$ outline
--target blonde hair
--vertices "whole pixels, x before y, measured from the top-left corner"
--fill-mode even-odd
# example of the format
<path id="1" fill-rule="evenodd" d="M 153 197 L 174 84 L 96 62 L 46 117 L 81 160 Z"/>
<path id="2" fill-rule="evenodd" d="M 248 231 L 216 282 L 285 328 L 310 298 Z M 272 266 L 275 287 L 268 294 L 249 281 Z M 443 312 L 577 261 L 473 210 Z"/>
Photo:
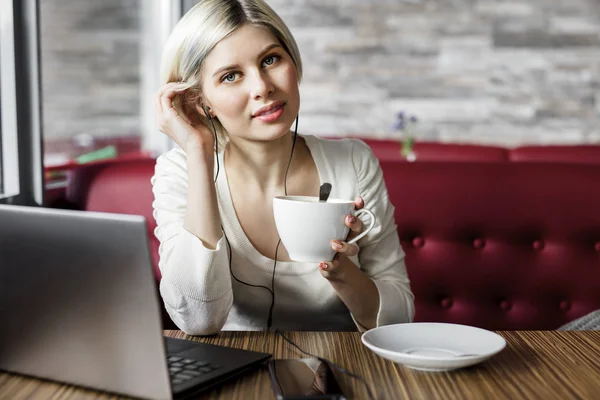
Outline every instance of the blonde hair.
<path id="1" fill-rule="evenodd" d="M 173 82 L 181 82 L 181 89 L 186 89 L 183 94 L 174 98 L 173 105 L 182 116 L 189 120 L 190 113 L 197 114 L 196 107 L 201 97 L 201 73 L 204 61 L 213 48 L 223 39 L 245 24 L 254 24 L 266 27 L 279 41 L 282 46 L 291 57 L 296 67 L 299 82 L 302 76 L 302 65 L 299 50 L 295 40 L 286 25 L 271 7 L 263 0 L 202 0 L 186 13 L 175 26 L 166 43 L 162 56 L 160 77 L 162 84 Z M 224 147 L 228 140 L 228 134 L 226 130 L 217 119 L 213 119 L 217 135 L 218 145 Z M 198 116 L 209 126 L 207 118 Z"/>

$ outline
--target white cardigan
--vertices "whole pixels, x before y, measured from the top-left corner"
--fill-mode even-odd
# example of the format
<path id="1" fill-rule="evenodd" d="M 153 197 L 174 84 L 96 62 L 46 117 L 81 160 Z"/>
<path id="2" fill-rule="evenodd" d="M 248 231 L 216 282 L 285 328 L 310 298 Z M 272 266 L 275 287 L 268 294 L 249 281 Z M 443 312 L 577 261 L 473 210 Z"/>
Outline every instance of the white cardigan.
<path id="1" fill-rule="evenodd" d="M 153 205 L 157 227 L 154 233 L 160 242 L 159 252 L 162 277 L 160 292 L 168 312 L 177 326 L 189 335 L 208 335 L 217 333 L 221 330 L 265 330 L 272 295 L 264 288 L 249 287 L 234 280 L 229 271 L 229 253 L 224 236 L 220 239 L 215 250 L 207 249 L 200 240 L 183 227 L 187 204 L 188 178 L 185 152 L 176 147 L 157 158 L 155 173 L 151 180 L 155 199 Z M 377 326 L 411 321 L 414 314 L 414 298 L 411 291 L 394 219 L 394 208 L 389 200 L 381 169 L 377 159 L 365 143 L 355 139 L 329 140 L 303 135 L 318 170 L 320 182 L 332 182 L 331 197 L 352 200 L 359 195 L 363 197 L 365 204 L 376 216 L 376 223 L 371 232 L 359 241 L 360 253 L 351 259 L 375 282 L 380 298 L 380 306 L 377 318 Z M 328 281 L 321 276 L 317 263 L 286 262 L 278 261 L 275 276 L 275 300 L 272 327 L 287 331 L 309 330 L 322 331 L 365 330 L 353 318 Z M 237 278 L 250 284 L 271 287 L 274 261 L 260 254 L 252 245 L 238 221 L 230 195 L 221 151 L 218 156 L 221 169 L 216 184 L 221 221 L 232 248 L 232 271 Z"/>

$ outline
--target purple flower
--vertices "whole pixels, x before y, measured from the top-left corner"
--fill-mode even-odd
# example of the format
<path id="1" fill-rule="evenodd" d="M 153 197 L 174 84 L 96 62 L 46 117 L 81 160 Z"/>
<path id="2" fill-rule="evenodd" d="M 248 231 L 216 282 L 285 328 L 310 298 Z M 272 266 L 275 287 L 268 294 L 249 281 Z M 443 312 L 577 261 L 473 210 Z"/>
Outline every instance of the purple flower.
<path id="1" fill-rule="evenodd" d="M 399 119 L 393 126 L 393 129 L 399 131 L 404 129 L 405 127 L 405 123 L 403 119 Z"/>
<path id="2" fill-rule="evenodd" d="M 417 122 L 418 122 L 418 118 L 414 115 L 411 115 L 406 113 L 402 111 L 401 111 L 396 114 L 396 122 L 393 124 L 392 129 L 398 131 L 402 131 L 406 129 L 409 123 L 413 124 Z"/>

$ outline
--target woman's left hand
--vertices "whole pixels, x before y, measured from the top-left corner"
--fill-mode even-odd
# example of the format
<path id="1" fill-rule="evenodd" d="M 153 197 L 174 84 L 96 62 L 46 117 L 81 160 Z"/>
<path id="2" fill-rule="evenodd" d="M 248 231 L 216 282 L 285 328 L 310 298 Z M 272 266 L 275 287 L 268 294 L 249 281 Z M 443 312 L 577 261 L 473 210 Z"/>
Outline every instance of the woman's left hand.
<path id="1" fill-rule="evenodd" d="M 345 242 L 343 241 L 334 240 L 331 242 L 331 246 L 336 252 L 336 253 L 332 261 L 326 262 L 324 261 L 319 264 L 322 276 L 329 280 L 339 280 L 343 279 L 344 271 L 349 267 L 349 263 L 354 265 L 347 257 L 353 256 L 357 254 L 359 250 L 358 244 L 348 244 L 347 242 L 362 232 L 363 228 L 363 224 L 361 220 L 353 215 L 346 215 L 343 223 L 351 229 Z M 364 200 L 359 196 L 354 201 L 355 210 L 358 210 L 364 207 Z"/>

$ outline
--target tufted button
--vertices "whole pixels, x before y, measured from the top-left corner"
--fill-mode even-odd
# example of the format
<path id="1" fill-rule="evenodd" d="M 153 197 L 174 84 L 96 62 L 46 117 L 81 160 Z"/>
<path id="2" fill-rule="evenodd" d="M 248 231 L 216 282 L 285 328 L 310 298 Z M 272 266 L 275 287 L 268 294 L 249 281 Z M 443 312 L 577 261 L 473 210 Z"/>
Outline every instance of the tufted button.
<path id="1" fill-rule="evenodd" d="M 415 237 L 412 241 L 413 246 L 417 248 L 420 248 L 424 246 L 424 239 L 421 237 Z"/>
<path id="2" fill-rule="evenodd" d="M 600 252 L 600 241 L 596 242 L 594 247 L 597 252 Z"/>
<path id="3" fill-rule="evenodd" d="M 541 240 L 535 240 L 533 243 L 533 248 L 538 251 L 542 251 L 545 246 L 545 243 Z"/>
<path id="4" fill-rule="evenodd" d="M 440 305 L 443 307 L 441 308 L 447 309 L 451 308 L 453 304 L 453 301 L 449 298 L 446 297 L 441 300 Z"/>
<path id="5" fill-rule="evenodd" d="M 512 308 L 512 304 L 510 301 L 506 300 L 502 300 L 500 303 L 500 308 L 504 311 L 508 311 Z"/>
<path id="6" fill-rule="evenodd" d="M 561 301 L 559 306 L 562 311 L 567 311 L 571 308 L 571 304 L 568 300 L 565 300 Z"/>
<path id="7" fill-rule="evenodd" d="M 474 239 L 473 244 L 474 248 L 479 249 L 483 249 L 481 248 L 485 247 L 485 240 L 480 238 L 476 238 L 478 239 Z"/>

